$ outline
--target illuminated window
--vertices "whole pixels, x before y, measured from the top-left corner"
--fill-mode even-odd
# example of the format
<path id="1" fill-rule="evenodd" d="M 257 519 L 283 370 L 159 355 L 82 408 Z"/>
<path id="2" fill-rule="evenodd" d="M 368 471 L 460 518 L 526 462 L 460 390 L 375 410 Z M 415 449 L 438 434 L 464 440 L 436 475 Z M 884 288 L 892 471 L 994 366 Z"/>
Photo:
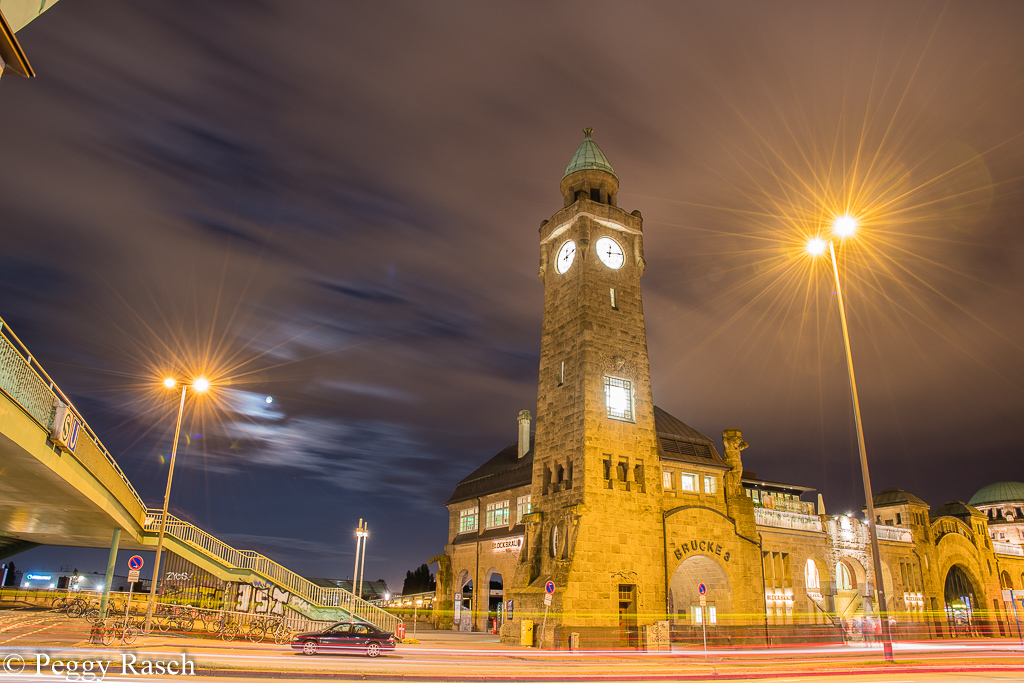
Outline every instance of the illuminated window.
<path id="1" fill-rule="evenodd" d="M 840 590 L 853 590 L 853 580 L 848 566 L 843 562 L 839 562 L 837 565 L 837 588 Z"/>
<path id="2" fill-rule="evenodd" d="M 531 513 L 531 498 L 530 494 L 525 496 L 521 496 L 517 498 L 517 515 L 516 524 L 521 523 L 524 516 Z"/>
<path id="3" fill-rule="evenodd" d="M 633 413 L 633 404 L 632 383 L 627 380 L 605 376 L 604 380 L 606 397 L 607 413 L 608 417 L 632 422 L 634 420 Z"/>
<path id="4" fill-rule="evenodd" d="M 611 308 L 617 309 L 616 297 L 616 293 L 614 288 L 610 288 L 610 294 Z"/>
<path id="5" fill-rule="evenodd" d="M 478 523 L 478 512 L 476 508 L 468 508 L 460 511 L 459 533 L 472 531 L 476 531 Z"/>
<path id="6" fill-rule="evenodd" d="M 680 473 L 680 490 L 690 492 L 695 492 L 696 488 L 696 474 Z"/>
<path id="7" fill-rule="evenodd" d="M 663 487 L 666 489 L 672 489 L 672 472 L 663 472 Z"/>
<path id="8" fill-rule="evenodd" d="M 708 494 L 712 494 L 716 492 L 716 477 L 707 475 L 705 475 L 703 479 L 704 483 L 704 491 Z"/>
<path id="9" fill-rule="evenodd" d="M 818 569 L 813 559 L 808 558 L 805 568 L 805 584 L 807 592 L 820 592 L 820 579 Z"/>
<path id="10" fill-rule="evenodd" d="M 485 523 L 487 528 L 495 528 L 508 525 L 509 513 L 509 500 L 487 504 Z"/>

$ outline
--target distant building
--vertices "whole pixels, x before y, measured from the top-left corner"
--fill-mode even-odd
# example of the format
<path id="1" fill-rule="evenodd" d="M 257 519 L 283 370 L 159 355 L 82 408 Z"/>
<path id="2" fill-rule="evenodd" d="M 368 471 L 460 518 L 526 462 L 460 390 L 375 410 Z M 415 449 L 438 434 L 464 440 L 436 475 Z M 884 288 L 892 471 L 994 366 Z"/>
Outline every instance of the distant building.
<path id="1" fill-rule="evenodd" d="M 500 620 L 503 640 L 518 641 L 522 619 L 533 620 L 545 646 L 632 647 L 666 634 L 677 640 L 699 639 L 704 625 L 712 642 L 782 642 L 871 636 L 878 610 L 867 523 L 850 515 L 828 515 L 801 497 L 813 488 L 763 479 L 743 470 L 741 451 L 748 447 L 739 429 L 724 430 L 719 453 L 716 442 L 653 403 L 640 280 L 645 270 L 642 215 L 617 207 L 619 179 L 588 128 L 560 183 L 564 206 L 540 225 L 540 277 L 545 288 L 535 438 L 531 441 L 529 411 L 519 413 L 519 438 L 459 482 L 449 501 L 449 539 L 439 563 L 435 613 L 443 626 L 480 631 Z M 1006 526 L 970 505 L 955 502 L 933 509 L 918 496 L 890 488 L 874 496 L 886 603 L 901 635 L 952 636 L 983 632 L 1010 635 L 1011 608 L 1000 588 L 1024 588 L 1024 547 L 989 538 Z M 1016 483 L 1011 502 L 986 498 L 1004 519 L 1019 520 L 1024 486 Z"/>

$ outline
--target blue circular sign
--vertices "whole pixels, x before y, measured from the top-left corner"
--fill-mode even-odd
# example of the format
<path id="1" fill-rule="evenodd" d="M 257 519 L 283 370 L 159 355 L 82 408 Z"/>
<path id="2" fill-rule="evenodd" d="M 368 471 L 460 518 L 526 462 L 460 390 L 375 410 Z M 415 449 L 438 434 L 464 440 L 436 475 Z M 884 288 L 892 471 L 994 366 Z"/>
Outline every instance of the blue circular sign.
<path id="1" fill-rule="evenodd" d="M 704 583 L 700 583 L 698 587 L 699 592 L 702 596 L 706 594 L 706 586 Z"/>
<path id="2" fill-rule="evenodd" d="M 546 593 L 551 594 L 555 593 L 555 586 L 554 582 L 549 580 L 545 585 L 545 589 Z"/>
<path id="3" fill-rule="evenodd" d="M 143 565 L 143 560 L 140 556 L 136 555 L 131 557 L 128 561 L 128 565 L 131 570 L 140 570 Z"/>

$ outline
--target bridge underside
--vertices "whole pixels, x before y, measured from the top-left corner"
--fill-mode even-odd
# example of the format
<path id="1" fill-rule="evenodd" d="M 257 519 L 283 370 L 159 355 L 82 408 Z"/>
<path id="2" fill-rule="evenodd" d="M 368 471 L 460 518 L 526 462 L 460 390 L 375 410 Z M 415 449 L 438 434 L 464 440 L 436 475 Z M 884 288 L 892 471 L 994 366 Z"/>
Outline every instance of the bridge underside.
<path id="1" fill-rule="evenodd" d="M 53 466 L 46 464 L 4 435 L 0 435 L 0 534 L 4 538 L 44 545 L 95 547 L 109 547 L 114 527 L 109 513 L 56 472 L 54 466 L 59 470 L 72 471 L 81 467 L 73 462 L 73 455 L 52 453 Z M 135 538 L 137 530 L 123 530 L 120 547 L 137 550 L 145 547 Z"/>

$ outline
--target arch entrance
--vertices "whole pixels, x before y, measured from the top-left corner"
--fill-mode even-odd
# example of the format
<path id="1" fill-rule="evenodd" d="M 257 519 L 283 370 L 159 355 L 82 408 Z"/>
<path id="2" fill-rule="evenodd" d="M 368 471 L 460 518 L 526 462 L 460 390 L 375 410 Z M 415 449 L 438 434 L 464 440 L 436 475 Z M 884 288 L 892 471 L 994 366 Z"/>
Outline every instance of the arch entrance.
<path id="1" fill-rule="evenodd" d="M 496 569 L 492 568 L 488 571 L 486 585 L 488 590 L 487 599 L 487 629 L 496 631 L 500 627 L 503 622 L 505 617 L 503 613 L 504 602 L 503 581 L 502 575 Z"/>
<path id="2" fill-rule="evenodd" d="M 455 630 L 468 631 L 472 630 L 474 602 L 474 586 L 469 570 L 463 570 L 459 574 L 454 585 L 455 592 L 454 609 L 455 610 L 453 627 Z"/>
<path id="3" fill-rule="evenodd" d="M 733 592 L 730 580 L 722 567 L 708 555 L 692 555 L 678 566 L 672 577 L 669 589 L 669 610 L 675 623 L 694 625 L 705 623 L 709 628 L 729 620 L 734 613 L 733 604 Z M 702 582 L 706 587 L 706 606 L 703 611 L 700 606 L 700 594 L 698 588 Z"/>
<path id="4" fill-rule="evenodd" d="M 976 635 L 975 612 L 978 604 L 974 587 L 968 575 L 960 565 L 953 565 L 949 570 L 946 577 L 944 586 L 945 610 L 950 633 L 954 637 L 963 637 Z"/>

